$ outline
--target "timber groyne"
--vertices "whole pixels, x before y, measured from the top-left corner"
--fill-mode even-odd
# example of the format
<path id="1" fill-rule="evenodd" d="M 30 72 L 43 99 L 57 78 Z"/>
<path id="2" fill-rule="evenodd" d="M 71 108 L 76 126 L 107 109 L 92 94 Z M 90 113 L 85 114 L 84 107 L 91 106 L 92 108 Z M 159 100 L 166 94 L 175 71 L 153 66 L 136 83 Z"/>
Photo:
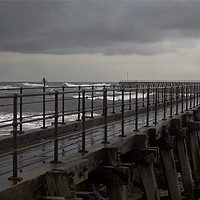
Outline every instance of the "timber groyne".
<path id="1" fill-rule="evenodd" d="M 31 94 L 17 94 L 0 98 L 13 98 L 13 119 L 10 125 L 13 129 L 11 135 L 2 137 L 0 141 L 1 145 L 0 156 L 2 166 L 0 180 L 0 199 L 38 200 L 47 199 L 108 199 L 112 200 L 133 199 L 145 199 L 149 200 L 158 199 L 170 199 L 174 200 L 189 199 L 199 199 L 200 179 L 200 134 L 199 83 L 190 82 L 182 84 L 151 87 L 140 85 L 128 87 L 118 86 L 108 88 L 104 87 L 100 90 L 91 89 L 60 91 L 52 92 L 56 96 L 53 100 L 54 110 L 52 116 L 47 113 L 42 113 L 42 121 L 52 117 L 54 122 L 47 127 L 44 121 L 45 127 L 32 130 L 24 130 L 20 125 L 27 122 L 27 118 L 21 118 L 17 111 L 18 106 L 23 105 L 23 99 Z M 62 100 L 66 101 L 65 94 L 76 92 L 81 99 L 77 98 L 77 111 L 63 110 Z M 64 115 L 75 114 L 77 115 L 77 121 L 69 122 L 62 121 Z M 95 105 L 94 100 L 96 95 L 101 93 L 101 104 Z M 45 92 L 36 94 L 42 97 L 49 94 Z M 96 111 L 100 113 L 97 117 L 93 115 Z M 87 92 L 92 96 L 86 97 Z M 121 95 L 117 100 L 116 94 Z"/>

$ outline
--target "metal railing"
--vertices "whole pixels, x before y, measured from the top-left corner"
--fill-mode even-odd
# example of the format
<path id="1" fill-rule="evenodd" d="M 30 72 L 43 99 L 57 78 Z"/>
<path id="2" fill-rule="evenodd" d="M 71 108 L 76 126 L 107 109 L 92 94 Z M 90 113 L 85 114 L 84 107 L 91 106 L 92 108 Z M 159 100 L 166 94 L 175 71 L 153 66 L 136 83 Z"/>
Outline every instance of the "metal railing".
<path id="1" fill-rule="evenodd" d="M 144 83 L 138 84 L 133 87 L 123 87 L 123 85 L 115 85 L 96 89 L 94 86 L 88 87 L 78 87 L 74 88 L 64 87 L 52 87 L 53 91 L 46 91 L 51 88 L 43 86 L 41 93 L 27 92 L 31 88 L 21 88 L 14 90 L 19 92 L 12 95 L 4 95 L 0 96 L 0 101 L 3 99 L 4 103 L 0 105 L 0 109 L 6 107 L 12 108 L 13 119 L 0 121 L 0 133 L 3 128 L 12 128 L 13 144 L 12 151 L 1 153 L 0 158 L 12 155 L 12 175 L 9 179 L 15 182 L 22 180 L 18 174 L 18 170 L 19 154 L 33 148 L 44 145 L 49 143 L 53 143 L 53 163 L 59 163 L 59 141 L 72 137 L 77 137 L 81 141 L 81 145 L 77 152 L 88 153 L 86 136 L 92 131 L 103 129 L 103 136 L 98 143 L 109 144 L 108 127 L 114 124 L 121 124 L 121 128 L 119 136 L 125 137 L 125 128 L 127 120 L 132 123 L 134 131 L 138 131 L 141 126 L 157 125 L 160 119 L 165 120 L 169 117 L 172 117 L 199 105 L 199 99 L 200 95 L 199 87 L 200 83 L 196 82 L 189 82 L 181 84 L 179 81 L 176 87 L 173 83 L 171 86 L 162 84 L 155 84 L 147 85 Z M 44 129 L 50 126 L 54 129 L 54 138 L 49 138 L 44 141 L 21 147 L 18 146 L 18 137 L 25 131 L 24 125 L 28 123 L 34 123 L 40 121 L 42 125 L 41 128 Z M 59 135 L 59 123 L 66 127 L 66 121 L 69 125 L 65 117 L 75 115 L 75 121 L 80 121 L 81 125 L 81 130 L 69 132 L 63 135 Z M 41 114 L 23 116 L 24 110 L 29 108 L 33 109 L 36 104 L 43 110 Z M 95 119 L 95 114 L 104 121 L 91 127 L 87 127 L 88 118 Z M 115 116 L 118 115 L 118 119 L 114 119 L 110 120 L 109 116 Z M 53 123 L 46 124 L 49 119 Z M 48 106 L 51 108 L 47 113 Z M 141 118 L 145 120 L 140 122 Z"/>

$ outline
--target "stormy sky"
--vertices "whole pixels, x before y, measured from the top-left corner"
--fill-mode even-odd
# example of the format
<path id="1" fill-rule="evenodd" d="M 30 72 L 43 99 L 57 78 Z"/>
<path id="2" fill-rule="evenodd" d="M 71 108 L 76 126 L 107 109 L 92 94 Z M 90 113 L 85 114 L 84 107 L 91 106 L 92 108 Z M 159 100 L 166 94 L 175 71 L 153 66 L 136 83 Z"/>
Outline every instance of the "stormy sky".
<path id="1" fill-rule="evenodd" d="M 118 81 L 123 79 L 127 80 L 127 72 L 129 80 L 199 80 L 200 74 L 200 1 L 182 0 L 142 0 L 138 1 L 130 0 L 53 0 L 49 1 L 45 0 L 25 1 L 13 0 L 1 1 L 0 2 L 0 81 L 41 81 L 44 76 L 50 81 Z"/>

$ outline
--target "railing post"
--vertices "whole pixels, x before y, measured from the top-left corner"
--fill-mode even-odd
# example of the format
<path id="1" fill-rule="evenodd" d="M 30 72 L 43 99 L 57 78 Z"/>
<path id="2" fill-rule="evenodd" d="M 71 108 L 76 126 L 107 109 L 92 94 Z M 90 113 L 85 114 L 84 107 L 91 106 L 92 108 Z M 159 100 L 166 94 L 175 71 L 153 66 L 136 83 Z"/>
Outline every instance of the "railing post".
<path id="1" fill-rule="evenodd" d="M 105 116 L 105 107 L 104 106 L 107 102 L 107 97 L 105 98 L 104 94 L 105 96 L 104 90 L 105 92 L 105 84 L 103 87 L 103 103 L 102 112 L 102 116 Z M 106 95 L 107 95 L 108 94 L 106 94 Z M 106 102 L 105 103 L 105 101 L 106 101 Z"/>
<path id="2" fill-rule="evenodd" d="M 94 91 L 94 86 L 92 85 L 91 99 L 91 118 L 94 118 L 93 112 L 94 114 L 93 110 L 94 106 L 94 94 L 93 89 Z"/>
<path id="3" fill-rule="evenodd" d="M 197 107 L 199 104 L 199 84 L 197 82 Z"/>
<path id="4" fill-rule="evenodd" d="M 81 121 L 80 117 L 80 113 L 81 109 L 80 108 L 81 104 L 80 106 L 81 96 L 81 86 L 79 86 L 79 87 L 78 91 L 79 89 L 78 94 L 78 117 L 77 121 Z"/>
<path id="5" fill-rule="evenodd" d="M 138 131 L 138 85 L 136 88 L 135 95 L 136 93 L 135 102 L 135 131 Z"/>
<path id="6" fill-rule="evenodd" d="M 164 104 L 164 108 L 163 117 L 164 115 L 163 120 L 166 120 L 166 99 L 167 101 L 166 96 L 166 89 L 167 91 L 166 85 L 163 90 L 163 98 Z"/>
<path id="7" fill-rule="evenodd" d="M 108 144 L 109 142 L 108 143 L 107 132 L 108 123 L 107 114 L 107 89 L 104 88 L 103 91 L 103 109 L 104 123 L 104 142 L 103 140 L 102 144 Z"/>
<path id="8" fill-rule="evenodd" d="M 22 180 L 22 178 L 18 177 L 18 159 L 17 142 L 17 128 L 18 124 L 17 119 L 17 103 L 18 95 L 16 94 L 14 94 L 13 99 L 13 176 L 9 178 L 8 179 L 8 180 L 12 180 L 15 185 L 17 182 Z"/>
<path id="9" fill-rule="evenodd" d="M 122 94 L 121 108 L 121 135 L 118 136 L 123 137 L 125 137 L 124 132 L 124 89 L 123 87 L 121 92 L 122 92 L 121 96 Z"/>
<path id="10" fill-rule="evenodd" d="M 115 114 L 115 85 L 113 85 L 113 105 L 112 110 L 113 108 L 112 113 L 113 114 Z"/>
<path id="11" fill-rule="evenodd" d="M 86 127 L 85 116 L 86 112 L 85 107 L 85 90 L 82 90 L 82 126 L 81 124 L 82 132 L 82 149 L 78 152 L 87 153 L 86 148 L 86 143 L 85 145 L 86 140 L 85 137 L 86 133 L 85 129 Z"/>
<path id="12" fill-rule="evenodd" d="M 147 102 L 146 115 L 146 127 L 149 127 L 149 103 L 150 105 L 149 98 L 150 93 L 149 95 L 150 92 L 150 89 L 148 85 L 147 92 Z"/>
<path id="13" fill-rule="evenodd" d="M 65 93 L 65 88 L 63 85 L 62 90 L 63 94 L 62 95 L 62 124 L 65 124 L 64 116 L 65 112 L 65 96 L 64 91 Z"/>
<path id="14" fill-rule="evenodd" d="M 186 111 L 188 111 L 188 85 L 186 85 Z"/>
<path id="15" fill-rule="evenodd" d="M 144 83 L 143 85 L 142 92 L 142 107 L 145 107 L 144 99 L 146 98 L 144 98 L 145 94 Z"/>
<path id="16" fill-rule="evenodd" d="M 155 99 L 154 88 L 154 83 L 152 88 L 153 94 L 153 105 L 155 103 Z"/>
<path id="17" fill-rule="evenodd" d="M 185 112 L 184 111 L 184 86 L 182 84 L 181 91 L 181 113 Z"/>
<path id="18" fill-rule="evenodd" d="M 17 169 L 18 171 L 18 163 L 17 154 L 18 156 L 17 147 L 17 125 L 18 127 L 17 118 L 17 94 L 14 94 L 13 103 L 13 179 L 17 178 L 18 176 Z"/>
<path id="19" fill-rule="evenodd" d="M 190 87 L 190 93 L 189 91 L 190 95 L 190 108 L 188 109 L 192 109 L 192 84 Z"/>
<path id="20" fill-rule="evenodd" d="M 172 118 L 173 116 L 173 86 L 171 86 L 170 91 L 170 116 L 168 117 Z"/>
<path id="21" fill-rule="evenodd" d="M 131 88 L 129 91 L 129 110 L 133 109 L 132 108 L 131 103 L 132 102 L 131 99 L 132 97 L 131 92 Z M 130 85 L 130 87 L 131 87 L 131 86 Z"/>
<path id="22" fill-rule="evenodd" d="M 168 85 L 166 86 L 165 84 L 165 89 L 166 87 L 165 92 L 166 103 L 168 103 L 169 99 L 168 100 L 169 94 L 169 86 Z"/>
<path id="23" fill-rule="evenodd" d="M 58 161 L 58 117 L 59 119 L 58 110 L 58 93 L 59 92 L 55 91 L 55 106 L 54 121 L 55 119 L 54 124 L 54 160 L 50 162 L 53 163 L 60 163 L 60 161 Z"/>
<path id="24" fill-rule="evenodd" d="M 45 129 L 46 127 L 45 122 L 46 112 L 45 114 L 46 111 L 46 107 L 45 109 L 46 103 L 46 98 L 45 94 L 46 88 L 46 80 L 47 79 L 43 78 L 43 127 L 41 128 Z"/>
<path id="25" fill-rule="evenodd" d="M 22 126 L 22 121 L 23 117 L 22 113 L 23 113 L 22 107 L 23 103 L 22 96 L 20 96 L 20 133 L 23 133 Z M 23 91 L 22 93 L 23 90 L 21 86 L 20 89 L 20 95 L 22 95 Z"/>
<path id="26" fill-rule="evenodd" d="M 193 91 L 194 95 L 193 100 L 193 107 L 197 106 L 196 105 L 196 86 L 194 82 L 193 87 Z"/>
<path id="27" fill-rule="evenodd" d="M 178 106 L 179 102 L 179 86 L 177 86 L 176 89 L 176 114 L 174 115 L 178 115 L 179 113 L 179 104 Z"/>
<path id="28" fill-rule="evenodd" d="M 157 122 L 157 113 L 158 107 L 157 109 L 158 99 L 158 88 L 156 88 L 155 91 L 155 107 L 154 105 L 155 109 L 155 112 L 154 121 L 155 119 L 154 123 L 156 126 Z"/>
<path id="29" fill-rule="evenodd" d="M 162 84 L 162 102 L 164 102 L 164 89 Z"/>

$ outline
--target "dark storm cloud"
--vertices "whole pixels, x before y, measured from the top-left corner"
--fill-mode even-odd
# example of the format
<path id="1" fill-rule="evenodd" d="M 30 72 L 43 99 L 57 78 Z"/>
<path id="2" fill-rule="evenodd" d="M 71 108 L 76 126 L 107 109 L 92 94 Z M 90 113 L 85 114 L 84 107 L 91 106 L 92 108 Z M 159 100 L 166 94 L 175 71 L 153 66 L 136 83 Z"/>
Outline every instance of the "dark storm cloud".
<path id="1" fill-rule="evenodd" d="M 82 53 L 102 53 L 107 55 L 114 54 L 129 54 L 133 53 L 144 54 L 153 54 L 163 52 L 176 50 L 163 47 L 161 41 L 181 39 L 199 39 L 200 35 L 200 27 L 199 23 L 200 15 L 200 1 L 139 1 L 82 1 L 72 1 L 0 1 L 0 51 L 31 53 L 73 54 Z"/>

